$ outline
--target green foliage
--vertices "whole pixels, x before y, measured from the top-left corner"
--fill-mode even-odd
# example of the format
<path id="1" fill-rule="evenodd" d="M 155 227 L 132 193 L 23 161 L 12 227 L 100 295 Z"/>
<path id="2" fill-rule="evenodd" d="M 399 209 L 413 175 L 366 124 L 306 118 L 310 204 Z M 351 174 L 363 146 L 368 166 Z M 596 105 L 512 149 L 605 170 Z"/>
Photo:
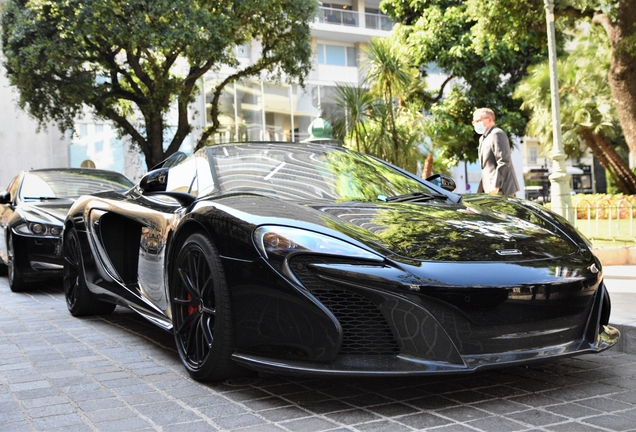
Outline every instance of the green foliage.
<path id="1" fill-rule="evenodd" d="M 417 56 L 417 63 L 424 68 L 433 63 L 443 74 L 455 79 L 443 83 L 444 98 L 430 98 L 430 113 L 436 126 L 432 137 L 448 157 L 465 160 L 476 160 L 477 136 L 469 132 L 472 112 L 479 107 L 490 107 L 496 112 L 498 125 L 508 132 L 518 136 L 524 136 L 528 112 L 520 108 L 520 101 L 513 97 L 514 89 L 527 73 L 529 66 L 547 58 L 546 12 L 544 0 L 468 0 L 460 2 L 449 0 L 384 0 L 381 5 L 383 10 L 401 23 L 396 32 L 403 41 L 413 49 Z M 590 18 L 600 3 L 593 0 L 563 0 L 555 2 L 558 56 L 563 54 L 568 31 L 586 17 Z M 615 2 L 607 1 L 604 10 L 613 10 Z M 549 91 L 541 94 L 549 96 Z"/>
<path id="2" fill-rule="evenodd" d="M 72 130 L 75 118 L 88 106 L 98 118 L 112 120 L 120 132 L 130 136 L 143 152 L 149 165 L 153 165 L 177 150 L 191 130 L 188 115 L 188 104 L 192 102 L 197 90 L 197 81 L 205 72 L 227 66 L 235 67 L 235 73 L 218 85 L 222 87 L 238 79 L 266 72 L 273 77 L 303 78 L 310 69 L 309 21 L 314 18 L 316 3 L 312 0 L 125 0 L 8 0 L 2 16 L 2 45 L 9 82 L 20 91 L 20 105 L 42 124 L 54 120 L 62 130 Z M 261 49 L 255 65 L 241 68 L 235 55 L 235 47 L 255 41 Z M 164 134 L 168 127 L 168 112 L 175 107 L 177 112 L 177 128 L 164 152 Z"/>
<path id="3" fill-rule="evenodd" d="M 516 0 L 468 0 L 461 2 L 446 0 L 429 1 L 423 0 L 384 0 L 381 5 L 383 10 L 403 24 L 396 27 L 396 35 L 415 52 L 417 64 L 425 71 L 433 64 L 443 74 L 450 78 L 426 100 L 434 126 L 431 136 L 437 148 L 443 149 L 444 156 L 458 160 L 476 161 L 478 136 L 472 132 L 471 120 L 473 111 L 480 107 L 490 107 L 496 112 L 498 125 L 511 134 L 521 136 L 525 133 L 526 117 L 519 107 L 521 103 L 512 97 L 515 86 L 526 73 L 527 66 L 544 58 L 547 53 L 546 46 L 545 14 L 542 0 L 535 0 L 520 2 Z"/>
<path id="4" fill-rule="evenodd" d="M 398 44 L 391 38 L 378 38 L 372 40 L 365 50 L 367 57 L 365 67 L 367 74 L 364 87 L 356 87 L 339 85 L 337 88 L 336 101 L 345 110 L 345 116 L 333 119 L 336 136 L 344 139 L 345 146 L 360 151 L 377 156 L 409 171 L 416 172 L 418 162 L 424 158 L 417 148 L 424 140 L 424 120 L 421 110 L 421 103 L 414 102 L 413 95 L 421 91 L 423 83 L 419 80 L 418 71 L 412 61 L 413 55 L 404 45 Z"/>
<path id="5" fill-rule="evenodd" d="M 578 157 L 582 154 L 580 127 L 585 127 L 595 133 L 614 138 L 618 121 L 607 79 L 610 61 L 610 54 L 606 36 L 593 28 L 590 34 L 579 34 L 574 43 L 575 48 L 568 54 L 562 56 L 558 62 L 559 90 L 564 150 L 569 157 Z M 546 153 L 553 142 L 553 132 L 551 114 L 550 69 L 548 61 L 529 67 L 529 74 L 519 85 L 514 95 L 523 101 L 521 107 L 533 113 L 528 124 L 527 133 L 538 138 Z"/>

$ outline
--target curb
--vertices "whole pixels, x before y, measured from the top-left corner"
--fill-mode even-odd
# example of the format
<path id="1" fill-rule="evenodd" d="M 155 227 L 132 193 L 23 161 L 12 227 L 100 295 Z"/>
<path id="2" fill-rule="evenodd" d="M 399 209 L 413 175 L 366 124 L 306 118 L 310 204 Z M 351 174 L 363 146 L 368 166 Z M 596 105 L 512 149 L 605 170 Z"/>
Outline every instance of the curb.
<path id="1" fill-rule="evenodd" d="M 625 265 L 636 265 L 636 247 L 607 247 L 605 248 L 593 248 L 592 251 L 596 257 L 598 257 L 604 267 L 606 266 Z"/>

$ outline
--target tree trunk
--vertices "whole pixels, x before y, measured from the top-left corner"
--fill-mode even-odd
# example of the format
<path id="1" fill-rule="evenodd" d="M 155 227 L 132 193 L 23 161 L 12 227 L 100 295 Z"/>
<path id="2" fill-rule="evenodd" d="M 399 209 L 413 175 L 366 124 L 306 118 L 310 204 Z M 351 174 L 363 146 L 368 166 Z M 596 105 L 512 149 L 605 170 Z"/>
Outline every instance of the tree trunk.
<path id="1" fill-rule="evenodd" d="M 422 172 L 422 178 L 426 179 L 432 175 L 433 167 L 433 156 L 431 152 L 426 158 Z"/>
<path id="2" fill-rule="evenodd" d="M 629 168 L 625 162 L 615 150 L 606 137 L 601 134 L 594 134 L 593 136 L 595 141 L 605 153 L 610 163 L 616 172 L 616 176 L 620 179 L 620 183 L 624 186 L 623 193 L 630 194 L 636 194 L 636 176 Z"/>
<path id="3" fill-rule="evenodd" d="M 581 134 L 585 140 L 588 146 L 603 168 L 607 170 L 619 190 L 625 194 L 636 194 L 636 175 L 633 174 L 627 165 L 614 149 L 607 141 L 603 135 L 594 134 L 589 128 L 581 127 Z"/>
<path id="4" fill-rule="evenodd" d="M 609 38 L 612 52 L 612 59 L 608 76 L 614 103 L 623 131 L 626 142 L 632 154 L 636 156 L 636 49 L 634 41 L 636 37 L 636 0 L 618 0 L 617 18 L 613 23 L 606 14 L 599 14 L 595 16 L 593 22 L 603 26 Z"/>

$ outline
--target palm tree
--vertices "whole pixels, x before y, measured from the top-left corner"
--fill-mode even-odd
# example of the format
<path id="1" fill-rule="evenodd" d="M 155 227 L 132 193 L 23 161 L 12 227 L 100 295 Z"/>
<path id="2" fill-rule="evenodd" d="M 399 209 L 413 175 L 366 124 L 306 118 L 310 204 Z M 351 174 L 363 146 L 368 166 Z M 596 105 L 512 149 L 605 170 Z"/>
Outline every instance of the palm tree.
<path id="1" fill-rule="evenodd" d="M 365 50 L 367 57 L 365 64 L 367 70 L 365 83 L 371 91 L 380 97 L 383 103 L 386 115 L 386 123 L 385 127 L 387 134 L 383 149 L 389 160 L 397 161 L 402 148 L 396 121 L 397 110 L 417 79 L 417 70 L 414 66 L 413 57 L 407 46 L 399 43 L 391 38 L 373 38 Z"/>
<path id="2" fill-rule="evenodd" d="M 574 157 L 580 154 L 580 146 L 583 141 L 607 171 L 620 191 L 627 194 L 636 194 L 636 177 L 611 144 L 610 138 L 614 136 L 618 122 L 607 80 L 607 71 L 609 67 L 609 51 L 606 44 L 600 43 L 598 38 L 586 37 L 578 37 L 577 42 L 577 49 L 558 63 L 560 83 L 559 87 L 564 147 L 567 154 Z M 529 109 L 533 112 L 528 125 L 528 134 L 538 137 L 540 142 L 545 145 L 552 142 L 551 110 L 549 66 L 546 62 L 529 69 L 529 76 L 524 79 L 515 92 L 515 96 L 523 100 L 522 108 Z"/>
<path id="3" fill-rule="evenodd" d="M 363 148 L 365 142 L 368 137 L 368 124 L 373 116 L 375 99 L 368 89 L 353 86 L 339 85 L 336 88 L 335 102 L 345 110 L 345 116 L 334 120 L 334 131 L 335 135 L 351 142 L 357 151 L 369 152 L 367 148 Z"/>

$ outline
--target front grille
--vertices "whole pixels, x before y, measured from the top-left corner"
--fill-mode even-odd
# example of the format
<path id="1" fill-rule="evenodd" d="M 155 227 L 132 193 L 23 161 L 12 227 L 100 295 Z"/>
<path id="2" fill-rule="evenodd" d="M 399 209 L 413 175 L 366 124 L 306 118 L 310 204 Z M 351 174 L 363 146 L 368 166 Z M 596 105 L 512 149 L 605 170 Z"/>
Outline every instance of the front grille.
<path id="1" fill-rule="evenodd" d="M 387 322 L 379 308 L 372 301 L 357 293 L 345 289 L 320 279 L 307 267 L 306 263 L 319 263 L 315 257 L 296 257 L 291 264 L 291 267 L 298 278 L 309 291 L 326 307 L 331 311 L 341 324 L 343 331 L 343 341 L 339 354 L 356 355 L 396 355 L 399 351 L 399 347 Z M 320 263 L 326 263 L 323 259 Z"/>

